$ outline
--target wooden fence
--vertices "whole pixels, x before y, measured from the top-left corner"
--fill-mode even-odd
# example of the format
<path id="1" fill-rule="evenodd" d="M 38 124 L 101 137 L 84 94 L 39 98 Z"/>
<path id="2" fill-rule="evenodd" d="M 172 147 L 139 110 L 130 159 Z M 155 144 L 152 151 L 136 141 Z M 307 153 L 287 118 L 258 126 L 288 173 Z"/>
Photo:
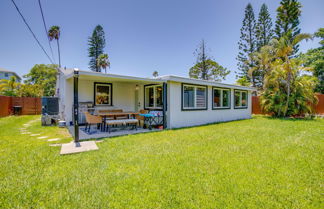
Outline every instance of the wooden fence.
<path id="1" fill-rule="evenodd" d="M 21 114 L 24 115 L 30 115 L 41 114 L 41 108 L 42 110 L 41 102 L 41 98 L 25 97 L 14 97 L 4 96 L 0 96 L 0 117 L 4 117 L 13 114 L 13 106 L 21 106 L 22 110 Z"/>
<path id="2" fill-rule="evenodd" d="M 259 100 L 259 97 L 257 96 L 252 96 L 252 114 L 265 114 L 262 111 Z M 318 114 L 324 115 L 324 94 L 317 94 L 318 99 L 318 103 L 315 107 L 315 111 L 317 115 Z"/>

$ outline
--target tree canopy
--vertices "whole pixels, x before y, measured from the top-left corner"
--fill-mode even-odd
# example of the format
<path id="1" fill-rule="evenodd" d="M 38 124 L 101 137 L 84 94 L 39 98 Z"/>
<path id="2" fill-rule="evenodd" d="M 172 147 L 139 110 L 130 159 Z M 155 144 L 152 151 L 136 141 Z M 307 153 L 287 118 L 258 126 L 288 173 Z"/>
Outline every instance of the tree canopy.
<path id="1" fill-rule="evenodd" d="M 198 48 L 195 53 L 197 57 L 197 60 L 195 65 L 189 69 L 189 77 L 192 78 L 205 80 L 209 80 L 220 81 L 225 79 L 226 77 L 230 72 L 230 71 L 220 65 L 215 61 L 211 58 L 209 56 L 206 49 L 206 44 L 204 40 L 202 40 Z"/>
<path id="2" fill-rule="evenodd" d="M 321 44 L 321 46 L 317 48 L 308 50 L 306 53 L 302 54 L 299 55 L 299 57 L 303 62 L 304 66 L 313 68 L 313 75 L 318 78 L 318 82 L 315 89 L 316 92 L 324 94 L 324 28 L 321 28 L 313 35 L 321 39 L 319 43 Z"/>
<path id="3" fill-rule="evenodd" d="M 299 34 L 300 34 L 301 29 L 299 27 L 300 22 L 299 18 L 301 15 L 301 6 L 300 2 L 297 1 L 299 0 L 281 0 L 280 5 L 277 9 L 277 15 L 275 27 L 276 38 L 279 39 L 284 36 L 286 36 L 289 41 L 291 41 Z M 297 43 L 294 47 L 293 55 L 294 53 L 295 55 L 298 51 L 299 46 Z"/>
<path id="4" fill-rule="evenodd" d="M 29 73 L 23 76 L 25 79 L 24 83 L 27 84 L 40 86 L 43 90 L 43 95 L 41 96 L 53 96 L 55 95 L 55 91 L 57 75 L 57 65 L 53 65 L 51 64 L 47 65 L 43 64 L 36 64 L 30 71 Z"/>
<path id="5" fill-rule="evenodd" d="M 240 37 L 240 41 L 238 43 L 239 49 L 239 53 L 237 57 L 238 64 L 237 62 L 238 71 L 237 73 L 239 78 L 246 77 L 247 80 L 252 82 L 252 85 L 255 86 L 255 73 L 250 77 L 248 73 L 249 68 L 254 67 L 254 63 L 252 62 L 248 63 L 249 56 L 250 54 L 255 52 L 257 48 L 256 31 L 255 26 L 256 28 L 256 25 L 254 13 L 252 5 L 250 3 L 246 6 L 245 11 L 245 15 L 243 21 L 242 27 L 240 31 L 241 33 Z"/>
<path id="6" fill-rule="evenodd" d="M 267 7 L 266 4 L 262 4 L 259 14 L 258 19 L 256 26 L 256 33 L 257 45 L 257 49 L 259 49 L 263 46 L 268 45 L 272 38 L 273 38 L 273 34 L 272 21 Z"/>
<path id="7" fill-rule="evenodd" d="M 101 25 L 97 25 L 94 30 L 91 37 L 88 38 L 88 47 L 89 45 L 88 52 L 88 56 L 90 57 L 89 68 L 93 71 L 97 72 L 101 72 L 101 69 L 97 61 L 99 56 L 104 53 L 105 41 L 105 34 L 102 26 Z"/>

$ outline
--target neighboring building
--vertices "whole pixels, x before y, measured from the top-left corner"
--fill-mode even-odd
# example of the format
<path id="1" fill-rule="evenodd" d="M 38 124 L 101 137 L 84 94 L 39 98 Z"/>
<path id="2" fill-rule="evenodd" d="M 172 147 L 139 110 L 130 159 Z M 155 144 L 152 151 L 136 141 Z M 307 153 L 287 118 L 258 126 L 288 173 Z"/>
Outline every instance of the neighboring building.
<path id="1" fill-rule="evenodd" d="M 166 76 L 160 76 L 156 78 L 145 78 L 85 71 L 80 71 L 76 69 L 78 72 L 78 100 L 79 104 L 90 104 L 92 109 L 122 109 L 125 111 L 139 111 L 140 109 L 157 110 L 162 111 L 165 117 L 164 127 L 171 128 L 175 128 L 193 126 L 223 121 L 227 121 L 251 118 L 251 93 L 256 90 L 254 88 L 221 83 L 219 82 L 200 80 L 170 75 Z M 73 85 L 74 69 L 68 69 L 59 71 L 57 89 L 59 100 L 60 115 L 69 125 L 73 118 Z"/>
<path id="2" fill-rule="evenodd" d="M 13 71 L 8 70 L 3 68 L 0 68 L 0 80 L 3 79 L 9 80 L 11 76 L 15 76 L 16 78 L 16 82 L 21 82 L 21 78 L 18 74 Z"/>

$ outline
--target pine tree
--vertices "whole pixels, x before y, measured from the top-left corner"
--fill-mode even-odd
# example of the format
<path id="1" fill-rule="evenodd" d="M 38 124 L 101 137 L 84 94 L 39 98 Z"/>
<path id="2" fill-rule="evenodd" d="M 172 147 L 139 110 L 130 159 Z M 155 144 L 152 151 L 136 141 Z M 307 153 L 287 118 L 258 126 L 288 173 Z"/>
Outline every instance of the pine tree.
<path id="1" fill-rule="evenodd" d="M 250 78 L 248 75 L 248 69 L 254 66 L 253 62 L 248 63 L 247 60 L 248 62 L 249 55 L 256 51 L 256 39 L 255 28 L 256 26 L 254 12 L 251 4 L 250 3 L 246 6 L 245 11 L 245 15 L 242 26 L 241 31 L 240 41 L 238 42 L 239 48 L 239 53 L 237 57 L 238 63 L 237 65 L 240 72 L 237 73 L 239 78 L 241 78 L 246 77 L 248 81 L 251 81 L 253 86 L 255 86 L 254 76 L 253 74 Z"/>
<path id="2" fill-rule="evenodd" d="M 209 80 L 220 81 L 225 79 L 226 77 L 230 72 L 229 70 L 228 70 L 224 67 L 220 65 L 215 61 L 211 58 L 209 56 L 207 52 L 205 40 L 202 40 L 199 46 L 196 50 L 195 53 L 197 57 L 197 60 L 195 65 L 189 69 L 189 77 L 192 78 L 205 80 Z"/>
<path id="3" fill-rule="evenodd" d="M 299 18 L 301 15 L 301 4 L 296 0 L 281 0 L 280 5 L 277 9 L 277 17 L 275 27 L 276 38 L 279 40 L 279 39 L 284 36 L 286 35 L 290 36 L 288 37 L 289 41 L 292 41 L 299 33 L 300 35 L 301 28 L 300 30 L 299 25 L 300 23 Z M 298 51 L 299 45 L 295 45 L 297 46 L 294 46 L 294 53 L 295 55 Z"/>
<path id="4" fill-rule="evenodd" d="M 101 25 L 97 25 L 94 30 L 91 37 L 88 38 L 88 46 L 89 44 L 88 53 L 89 58 L 90 56 L 89 68 L 93 71 L 97 72 L 101 72 L 101 69 L 97 62 L 98 57 L 102 54 L 103 54 L 105 45 L 105 34 L 103 29 Z"/>
<path id="5" fill-rule="evenodd" d="M 270 15 L 268 11 L 268 6 L 267 8 L 266 4 L 262 4 L 261 8 L 259 13 L 258 20 L 256 27 L 257 48 L 258 50 L 263 46 L 268 45 L 270 41 L 273 37 L 272 21 Z"/>

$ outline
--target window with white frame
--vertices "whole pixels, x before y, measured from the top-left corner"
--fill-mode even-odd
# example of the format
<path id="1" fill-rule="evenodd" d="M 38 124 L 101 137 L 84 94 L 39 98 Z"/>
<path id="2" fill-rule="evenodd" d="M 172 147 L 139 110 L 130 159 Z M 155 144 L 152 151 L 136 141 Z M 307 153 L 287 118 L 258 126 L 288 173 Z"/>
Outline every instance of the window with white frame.
<path id="1" fill-rule="evenodd" d="M 187 110 L 198 109 L 196 110 L 203 109 L 207 109 L 207 87 L 205 86 L 191 85 L 187 84 L 183 84 L 182 89 L 182 109 Z"/>
<path id="2" fill-rule="evenodd" d="M 234 96 L 235 104 L 235 108 L 247 108 L 247 107 L 248 92 L 247 91 L 239 90 L 235 90 Z"/>
<path id="3" fill-rule="evenodd" d="M 221 109 L 230 108 L 230 89 L 214 88 L 213 89 L 213 99 L 212 101 L 213 109 Z"/>
<path id="4" fill-rule="evenodd" d="M 162 109 L 163 107 L 163 90 L 162 85 L 147 85 L 149 86 L 145 86 L 144 91 L 145 96 L 145 100 L 144 105 L 145 105 L 145 109 Z"/>

